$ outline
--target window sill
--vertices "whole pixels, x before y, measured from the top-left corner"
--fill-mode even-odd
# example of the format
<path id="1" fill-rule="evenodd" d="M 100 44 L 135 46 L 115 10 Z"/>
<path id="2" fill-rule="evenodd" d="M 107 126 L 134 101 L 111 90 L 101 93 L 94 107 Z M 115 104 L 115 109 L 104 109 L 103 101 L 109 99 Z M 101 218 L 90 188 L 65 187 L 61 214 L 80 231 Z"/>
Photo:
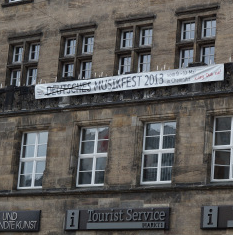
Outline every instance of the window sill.
<path id="1" fill-rule="evenodd" d="M 31 3 L 35 1 L 33 0 L 24 0 L 15 2 L 8 3 L 10 2 L 6 3 L 3 3 L 2 6 L 3 8 L 8 7 L 19 5 L 21 5 Z"/>

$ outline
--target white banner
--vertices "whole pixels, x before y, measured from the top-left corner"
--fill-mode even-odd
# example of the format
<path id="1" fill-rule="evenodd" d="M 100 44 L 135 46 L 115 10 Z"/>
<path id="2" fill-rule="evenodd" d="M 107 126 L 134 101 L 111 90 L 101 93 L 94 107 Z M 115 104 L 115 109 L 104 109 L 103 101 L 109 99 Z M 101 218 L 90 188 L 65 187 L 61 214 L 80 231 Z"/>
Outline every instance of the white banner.
<path id="1" fill-rule="evenodd" d="M 83 95 L 90 94 L 111 92 L 129 90 L 151 88 L 179 85 L 195 83 L 209 82 L 214 81 L 220 81 L 224 80 L 224 64 L 219 64 L 217 65 L 196 67 L 192 67 L 183 69 L 167 70 L 123 75 L 100 78 L 85 80 L 80 80 L 64 82 L 44 84 L 39 84 L 35 86 L 35 98 L 38 99 L 58 97 L 68 96 Z"/>

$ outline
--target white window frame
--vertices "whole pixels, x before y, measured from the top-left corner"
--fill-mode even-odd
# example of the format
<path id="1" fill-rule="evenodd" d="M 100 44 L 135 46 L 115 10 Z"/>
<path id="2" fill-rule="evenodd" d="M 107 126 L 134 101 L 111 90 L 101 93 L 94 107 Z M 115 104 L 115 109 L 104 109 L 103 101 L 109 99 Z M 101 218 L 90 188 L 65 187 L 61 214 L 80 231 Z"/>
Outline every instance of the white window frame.
<path id="1" fill-rule="evenodd" d="M 215 21 L 215 26 L 216 24 L 216 18 L 214 17 L 210 18 L 204 18 L 202 21 L 202 38 L 215 38 L 216 36 L 216 26 L 214 27 L 212 26 L 212 22 Z M 206 21 L 211 21 L 211 26 L 210 30 L 211 32 L 210 36 L 205 36 L 204 33 L 205 28 L 204 27 Z M 215 29 L 215 33 L 213 36 L 212 34 L 214 28 Z"/>
<path id="2" fill-rule="evenodd" d="M 92 61 L 82 61 L 80 67 L 80 78 L 83 79 L 90 79 L 91 77 L 92 65 Z"/>
<path id="3" fill-rule="evenodd" d="M 13 54 L 13 61 L 11 62 L 16 63 L 22 63 L 23 51 L 23 45 L 16 45 L 15 47 L 14 45 Z M 18 47 L 19 51 L 18 54 L 16 51 Z M 16 56 L 18 56 L 18 60 L 16 60 Z"/>
<path id="4" fill-rule="evenodd" d="M 140 30 L 140 46 L 151 46 L 152 44 L 153 34 L 153 30 L 152 26 L 148 27 L 142 27 Z M 143 36 L 143 33 L 144 30 L 149 30 L 151 33 L 152 34 L 148 35 Z M 143 42 L 143 38 L 144 36 L 144 44 Z"/>
<path id="5" fill-rule="evenodd" d="M 131 56 L 121 56 L 119 59 L 119 74 L 125 74 L 130 72 L 131 70 Z M 124 59 L 124 63 L 122 63 L 123 61 Z"/>
<path id="6" fill-rule="evenodd" d="M 65 63 L 63 66 L 62 76 L 63 78 L 68 77 L 73 77 L 74 71 L 74 63 L 72 62 L 68 63 Z"/>
<path id="7" fill-rule="evenodd" d="M 181 33 L 181 40 L 187 41 L 190 40 L 194 40 L 195 37 L 195 23 L 194 19 L 192 22 L 192 20 L 190 21 L 186 21 L 182 22 Z M 184 25 L 186 24 L 190 24 L 190 31 L 184 31 Z M 192 30 L 191 29 L 191 24 L 193 24 L 194 22 L 194 30 Z M 188 38 L 184 38 L 184 32 L 186 32 L 185 35 L 189 35 L 189 36 Z M 191 36 L 191 32 L 193 31 L 194 32 L 194 36 L 192 39 Z"/>
<path id="8" fill-rule="evenodd" d="M 27 86 L 31 85 L 35 85 L 36 84 L 37 76 L 37 67 L 29 67 L 27 71 L 27 79 L 26 84 Z M 30 76 L 30 71 L 32 71 L 32 76 Z M 31 83 L 28 82 L 31 80 Z"/>
<path id="9" fill-rule="evenodd" d="M 79 147 L 79 155 L 77 171 L 77 176 L 76 187 L 82 187 L 99 186 L 103 186 L 104 184 L 104 182 L 99 184 L 96 184 L 95 181 L 95 173 L 98 171 L 104 171 L 105 174 L 105 169 L 103 170 L 97 170 L 96 167 L 96 160 L 99 158 L 106 158 L 106 163 L 105 168 L 107 164 L 108 149 L 107 152 L 97 153 L 98 137 L 98 130 L 102 128 L 108 128 L 108 139 L 99 139 L 99 141 L 108 141 L 108 146 L 109 144 L 109 127 L 107 126 L 101 126 L 99 127 L 84 127 L 81 129 L 81 133 Z M 91 177 L 91 183 L 89 184 L 79 184 L 79 177 L 80 177 L 79 173 L 81 172 L 85 172 L 86 171 L 80 171 L 80 163 L 81 159 L 87 159 L 89 158 L 93 159 L 92 165 L 92 169 L 86 172 L 90 172 L 91 172 L 92 176 Z M 82 143 L 87 141 L 83 140 L 83 130 L 85 129 L 93 129 L 95 132 L 94 147 L 94 151 L 93 153 L 83 154 L 81 153 L 82 149 Z"/>
<path id="10" fill-rule="evenodd" d="M 65 56 L 74 56 L 76 52 L 76 38 L 72 37 L 73 38 L 66 38 L 65 42 L 64 55 Z M 69 41 L 70 43 L 72 40 L 72 45 L 69 45 Z M 68 53 L 68 49 L 69 49 L 70 53 Z"/>
<path id="11" fill-rule="evenodd" d="M 40 44 L 41 43 L 32 43 L 30 44 L 29 57 L 29 61 L 38 61 L 39 59 Z M 32 58 L 32 54 L 34 53 L 34 58 Z M 35 50 L 33 50 L 33 46 L 35 46 Z"/>
<path id="12" fill-rule="evenodd" d="M 175 148 L 176 147 L 172 148 L 163 149 L 163 137 L 166 136 L 170 136 L 174 135 L 176 139 L 176 134 L 170 134 L 164 135 L 164 125 L 167 123 L 175 123 L 176 126 L 176 121 L 172 120 L 173 121 L 157 122 L 145 123 L 144 127 L 143 146 L 142 162 L 141 169 L 141 177 L 140 181 L 141 185 L 162 184 L 167 184 L 171 183 L 171 180 L 166 181 L 162 181 L 161 178 L 161 170 L 163 167 L 161 166 L 162 158 L 162 154 L 170 154 L 168 153 L 174 154 L 175 152 Z M 146 138 L 151 136 L 146 136 L 146 129 L 148 124 L 161 124 L 160 128 L 159 143 L 159 149 L 145 150 Z M 144 167 L 144 157 L 145 155 L 149 155 L 151 154 L 158 154 L 158 163 L 157 167 Z M 143 176 L 144 178 L 143 172 L 144 174 L 144 169 L 151 169 L 153 168 L 157 168 L 157 180 L 155 181 L 143 181 Z M 173 168 L 173 164 L 172 166 L 166 166 L 171 168 Z M 174 155 L 173 157 L 173 163 L 174 161 Z"/>
<path id="13" fill-rule="evenodd" d="M 211 174 L 211 181 L 214 182 L 233 181 L 233 117 L 231 116 L 222 116 L 220 117 L 215 117 L 214 122 L 213 134 L 212 155 Z M 215 165 L 222 166 L 227 166 L 229 165 L 225 165 L 215 164 L 215 152 L 218 150 L 227 150 L 230 152 L 230 156 L 229 173 L 229 178 L 227 179 L 214 179 L 214 177 Z M 217 132 L 216 130 L 216 120 L 219 118 L 231 118 L 231 130 L 219 131 L 218 132 L 230 132 L 230 144 L 228 145 L 215 145 L 215 137 L 216 137 L 215 133 Z"/>
<path id="14" fill-rule="evenodd" d="M 9 0 L 9 3 L 21 1 L 23 0 Z"/>
<path id="15" fill-rule="evenodd" d="M 82 54 L 93 54 L 94 44 L 94 35 L 87 35 L 83 37 L 82 52 Z M 87 47 L 85 50 L 86 45 Z M 90 43 L 89 41 L 90 38 Z M 87 39 L 87 43 L 86 41 Z"/>
<path id="16" fill-rule="evenodd" d="M 42 188 L 42 186 L 35 186 L 35 178 L 36 174 L 44 175 L 42 174 L 44 173 L 36 173 L 36 164 L 39 162 L 45 162 L 46 165 L 47 146 L 48 142 L 48 138 L 47 136 L 46 149 L 46 155 L 44 156 L 38 157 L 37 155 L 38 151 L 38 147 L 41 145 L 45 145 L 45 143 L 39 144 L 38 142 L 38 138 L 40 133 L 47 133 L 48 136 L 48 131 L 39 131 L 37 132 L 24 132 L 22 138 L 21 148 L 20 159 L 19 167 L 18 180 L 17 188 L 20 189 L 33 189 Z M 22 172 L 21 171 L 22 163 L 26 163 L 28 162 L 32 162 L 33 165 L 31 177 L 32 177 L 31 182 L 31 186 L 23 187 L 20 186 L 20 183 L 21 175 L 25 175 L 20 173 Z M 29 134 L 31 133 L 35 133 L 36 135 L 34 146 L 35 146 L 34 153 L 33 157 L 24 158 L 23 155 L 23 148 L 26 146 L 33 146 L 33 144 L 24 145 L 24 141 L 25 135 Z"/>
<path id="17" fill-rule="evenodd" d="M 14 85 L 14 82 L 13 82 L 15 79 L 15 84 L 16 86 L 20 86 L 21 71 L 20 69 L 14 69 L 16 70 L 12 70 L 11 73 L 11 80 L 10 85 Z M 16 73 L 16 77 L 13 77 L 14 73 L 15 71 Z"/>
<path id="18" fill-rule="evenodd" d="M 208 61 L 207 65 L 210 65 L 215 64 L 214 58 L 215 54 L 215 45 L 204 45 L 206 46 L 202 46 L 201 49 L 200 61 L 203 62 L 205 62 L 204 57 L 208 57 Z M 208 48 L 213 47 L 214 47 L 214 54 L 208 54 L 208 56 L 204 55 L 204 49 L 206 48 L 210 47 Z M 210 60 L 210 56 L 213 56 L 214 59 L 212 60 L 214 61 Z"/>
<path id="19" fill-rule="evenodd" d="M 151 54 L 149 53 L 142 53 L 144 54 L 139 54 L 138 61 L 138 72 L 149 72 L 150 70 L 151 58 Z M 146 69 L 142 71 L 141 70 L 141 65 L 144 68 L 145 65 Z"/>
<path id="20" fill-rule="evenodd" d="M 179 64 L 179 68 L 184 68 L 182 67 L 186 68 L 187 67 L 189 63 L 193 63 L 193 61 L 194 57 L 190 57 L 190 53 L 191 49 L 193 52 L 193 56 L 194 56 L 194 52 L 193 48 L 184 48 L 180 50 L 180 57 Z M 189 51 L 189 56 L 188 58 L 184 57 L 183 56 L 183 52 L 185 51 Z M 185 61 L 188 60 L 188 62 L 187 66 L 182 66 L 185 65 Z M 189 59 L 193 58 L 192 59 L 192 60 Z"/>
<path id="21" fill-rule="evenodd" d="M 129 30 L 131 29 L 127 30 L 122 30 L 121 35 L 121 41 L 120 48 L 123 49 L 128 48 L 132 48 L 133 44 L 133 30 Z M 129 38 L 127 34 L 127 33 L 129 33 Z M 125 43 L 126 46 L 124 46 L 124 41 Z"/>

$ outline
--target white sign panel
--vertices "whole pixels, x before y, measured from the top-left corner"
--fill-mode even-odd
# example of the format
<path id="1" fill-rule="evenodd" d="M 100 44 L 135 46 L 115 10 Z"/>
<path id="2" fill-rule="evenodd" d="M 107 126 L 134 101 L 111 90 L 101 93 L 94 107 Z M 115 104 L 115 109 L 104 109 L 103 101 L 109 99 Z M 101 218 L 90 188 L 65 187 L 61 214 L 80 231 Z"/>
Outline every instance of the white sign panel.
<path id="1" fill-rule="evenodd" d="M 35 98 L 38 99 L 58 97 L 68 96 L 83 95 L 90 94 L 111 92 L 129 90 L 151 88 L 179 85 L 195 83 L 216 81 L 220 81 L 224 80 L 224 66 L 222 63 L 217 65 L 196 67 L 187 68 L 183 69 L 169 70 L 140 73 L 123 75 L 108 77 L 94 79 L 84 80 L 80 80 L 64 82 L 45 84 L 39 84 L 35 86 Z"/>

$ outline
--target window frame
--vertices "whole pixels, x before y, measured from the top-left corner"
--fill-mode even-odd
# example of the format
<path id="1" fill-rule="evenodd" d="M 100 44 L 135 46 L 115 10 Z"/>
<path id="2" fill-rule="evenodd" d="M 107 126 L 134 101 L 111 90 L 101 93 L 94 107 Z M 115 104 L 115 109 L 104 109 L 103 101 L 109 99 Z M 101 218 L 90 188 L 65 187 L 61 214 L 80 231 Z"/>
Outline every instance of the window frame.
<path id="1" fill-rule="evenodd" d="M 166 166 L 171 168 L 171 178 L 172 176 L 172 169 L 174 164 L 175 152 L 175 146 L 177 130 L 177 122 L 174 120 L 167 120 L 169 121 L 157 122 L 148 122 L 144 124 L 143 143 L 142 158 L 141 167 L 140 184 L 143 185 L 150 185 L 154 184 L 155 185 L 166 184 L 170 184 L 172 180 L 173 179 L 164 181 L 161 180 L 161 174 L 162 165 L 161 167 L 162 159 L 162 154 L 169 154 L 169 153 L 173 154 L 173 162 L 171 166 Z M 159 143 L 159 147 L 158 149 L 146 150 L 145 147 L 146 141 L 146 137 L 150 137 L 146 135 L 146 129 L 148 124 L 161 124 L 160 128 Z M 157 171 L 156 181 L 145 181 L 143 180 L 144 176 L 143 172 L 145 168 L 148 169 L 152 169 L 152 167 L 144 167 L 144 156 L 147 155 L 151 155 L 153 154 L 158 154 Z M 175 134 L 168 134 L 170 135 L 174 135 L 174 148 L 170 148 L 164 149 L 162 148 L 163 140 L 162 140 L 164 136 L 168 136 L 164 134 L 164 125 L 167 123 L 175 123 Z"/>
<path id="2" fill-rule="evenodd" d="M 23 45 L 15 45 L 13 49 L 13 54 L 12 63 L 16 63 L 18 64 L 22 63 L 23 59 L 23 54 L 24 50 Z M 19 50 L 19 53 L 16 53 L 16 49 L 19 48 L 21 49 L 21 53 Z M 18 58 L 20 59 L 16 60 L 16 56 L 20 57 Z"/>
<path id="3" fill-rule="evenodd" d="M 82 54 L 93 54 L 94 50 L 94 35 L 85 35 L 83 36 L 82 45 Z M 91 39 L 91 43 L 88 43 L 89 41 L 88 42 L 87 40 L 87 44 L 85 40 L 87 39 L 88 40 L 90 37 Z M 85 50 L 85 46 L 87 46 L 87 50 Z"/>
<path id="4" fill-rule="evenodd" d="M 138 73 L 145 72 L 150 72 L 151 60 L 151 53 L 140 53 L 138 57 Z M 143 62 L 145 61 L 141 61 L 144 56 L 149 56 L 150 60 L 149 58 L 149 64 L 148 62 L 146 63 Z M 146 71 L 141 71 L 141 64 L 143 68 L 143 65 L 146 65 Z"/>
<path id="5" fill-rule="evenodd" d="M 20 83 L 21 79 L 20 81 L 21 77 L 21 70 L 19 69 L 13 69 L 11 72 L 11 76 L 10 85 L 14 85 L 13 82 L 13 80 L 16 80 L 15 86 L 20 86 Z M 17 72 L 16 75 L 16 77 L 13 77 L 13 73 L 16 72 Z"/>
<path id="6" fill-rule="evenodd" d="M 75 56 L 76 52 L 76 44 L 77 42 L 76 37 L 67 37 L 69 38 L 65 38 L 64 54 L 65 57 L 71 56 Z M 68 43 L 69 41 L 73 41 L 73 43 L 74 41 L 73 46 L 69 46 L 68 48 Z M 67 50 L 69 48 L 70 48 L 72 52 L 73 53 L 69 53 L 68 55 Z"/>
<path id="7" fill-rule="evenodd" d="M 212 17 L 208 18 L 203 18 L 202 22 L 201 37 L 203 39 L 214 38 L 216 37 L 216 32 L 217 26 L 216 17 Z M 205 21 L 211 21 L 211 27 L 212 25 L 212 21 L 214 20 L 215 22 L 215 34 L 213 37 L 212 35 L 212 31 L 214 27 L 213 27 L 210 28 L 211 34 L 211 36 L 205 36 L 204 33 L 204 28 L 205 30 L 204 25 Z"/>
<path id="8" fill-rule="evenodd" d="M 211 182 L 229 182 L 233 181 L 233 120 L 233 116 L 218 116 L 214 118 L 213 137 L 212 149 L 211 168 Z M 229 171 L 229 175 L 228 179 L 216 179 L 214 178 L 215 170 L 215 165 L 221 165 L 219 164 L 215 164 L 215 154 L 217 150 L 230 150 L 230 156 Z M 226 131 L 230 132 L 230 144 L 226 145 L 215 145 L 216 133 L 216 120 L 219 118 L 231 118 L 231 129 L 229 130 L 225 130 L 226 133 Z M 227 165 L 223 165 L 221 166 L 225 166 Z M 221 132 L 220 130 L 219 132 Z M 230 177 L 231 175 L 232 177 Z"/>
<path id="9" fill-rule="evenodd" d="M 183 52 L 188 50 L 189 52 L 189 56 L 190 54 L 191 49 L 193 52 L 194 54 L 194 52 L 193 48 L 181 48 L 180 51 L 179 67 L 179 68 L 183 68 L 183 66 L 182 60 L 184 59 L 184 60 L 188 58 L 183 57 L 185 58 L 182 57 L 182 54 Z M 192 62 L 189 63 L 193 63 L 194 59 L 194 55 L 193 53 Z M 188 67 L 188 65 L 185 67 L 184 68 L 186 68 Z M 191 58 L 190 56 L 188 59 L 188 60 Z"/>
<path id="10" fill-rule="evenodd" d="M 125 29 L 121 31 L 120 47 L 120 49 L 128 49 L 133 47 L 133 29 Z M 130 38 L 124 37 L 124 33 L 128 33 L 126 32 L 130 33 L 131 37 Z M 129 46 L 123 46 L 124 43 L 122 42 L 126 42 L 126 45 L 128 41 L 129 43 L 130 41 Z"/>
<path id="11" fill-rule="evenodd" d="M 181 35 L 181 40 L 184 41 L 193 41 L 195 39 L 196 31 L 195 26 L 196 28 L 196 24 L 195 20 L 191 20 L 189 21 L 182 21 L 181 28 L 181 33 L 180 37 Z M 188 24 L 189 22 L 191 28 L 191 24 L 194 23 L 194 30 L 187 31 L 185 31 L 185 32 L 189 32 L 190 37 L 188 38 L 184 38 L 184 27 L 185 24 Z M 191 32 L 193 31 L 194 32 L 194 36 L 195 37 L 191 38 Z"/>
<path id="12" fill-rule="evenodd" d="M 122 75 L 126 74 L 131 72 L 131 65 L 132 59 L 131 55 L 122 55 L 124 56 L 120 56 L 119 61 L 119 74 Z M 128 64 L 122 64 L 122 59 L 126 59 L 124 58 L 129 58 L 126 60 L 130 59 L 130 63 Z M 124 70 L 125 67 L 129 68 L 129 70 L 125 71 Z"/>
<path id="13" fill-rule="evenodd" d="M 211 65 L 215 64 L 215 58 L 214 58 L 215 56 L 215 45 L 213 44 L 209 44 L 211 45 L 205 45 L 201 46 L 200 61 L 204 63 L 205 63 L 205 60 L 202 58 L 207 57 L 208 57 L 208 61 L 207 65 Z M 205 56 L 204 53 L 204 49 L 206 48 L 210 47 L 208 48 L 213 47 L 214 47 L 214 54 L 208 54 L 208 56 Z M 214 60 L 212 61 L 210 59 L 211 56 L 213 56 Z M 211 63 L 209 62 L 211 61 Z"/>
<path id="14" fill-rule="evenodd" d="M 104 171 L 104 179 L 105 177 L 105 171 L 107 164 L 108 152 L 110 137 L 110 130 L 109 126 L 95 126 L 93 127 L 82 127 L 80 131 L 79 151 L 79 154 L 77 168 L 76 187 L 93 187 L 104 186 L 104 182 L 102 183 L 95 183 L 96 175 L 96 171 L 98 171 L 96 168 L 96 160 L 99 158 L 106 158 L 106 163 L 104 169 L 105 170 L 98 170 L 100 171 Z M 80 163 L 82 159 L 90 159 L 90 157 L 93 161 L 92 160 L 91 179 L 91 183 L 89 184 L 80 184 L 79 182 L 80 174 L 78 173 L 82 172 L 86 172 L 84 171 L 80 171 Z M 82 149 L 82 143 L 88 140 L 83 140 L 83 130 L 85 130 L 86 129 L 91 129 L 95 130 L 94 149 L 93 153 L 86 153 L 88 154 L 81 153 Z M 108 130 L 108 139 L 99 139 L 103 141 L 108 141 L 108 143 L 107 152 L 97 153 L 98 137 L 98 130 L 103 128 L 107 128 Z M 91 170 L 87 171 L 90 172 L 90 171 Z"/>
<path id="15" fill-rule="evenodd" d="M 89 79 L 91 78 L 92 68 L 92 60 L 83 60 L 85 61 L 81 61 L 80 68 L 80 79 Z M 90 68 L 91 69 L 87 69 L 86 65 L 84 69 L 84 64 L 89 64 L 91 65 Z M 83 75 L 84 73 L 84 77 Z M 86 75 L 87 73 L 87 77 Z"/>
<path id="16" fill-rule="evenodd" d="M 63 78 L 72 77 L 74 76 L 74 62 L 68 62 L 63 64 L 62 72 L 62 76 Z M 69 75 L 71 73 L 71 69 L 70 71 L 69 67 L 72 66 L 72 76 L 66 76 Z M 66 70 L 66 66 L 69 66 L 67 72 Z"/>
<path id="17" fill-rule="evenodd" d="M 148 26 L 146 27 L 141 27 L 140 30 L 140 38 L 139 45 L 140 47 L 147 46 L 152 46 L 153 40 L 153 28 L 152 26 Z M 151 35 L 147 36 L 146 35 L 145 33 L 144 40 L 145 41 L 149 41 L 149 43 L 145 44 L 145 42 L 143 43 L 142 44 L 143 40 L 143 36 L 142 34 L 143 30 L 149 30 L 151 31 Z"/>
<path id="18" fill-rule="evenodd" d="M 29 67 L 27 70 L 27 75 L 26 86 L 36 85 L 37 77 L 37 69 L 38 71 L 37 67 Z M 30 77 L 32 78 L 33 83 L 29 84 L 29 81 Z M 29 76 L 30 70 L 32 70 L 33 72 L 32 76 L 30 76 Z M 36 69 L 36 74 L 34 74 L 34 69 L 35 71 Z"/>
<path id="19" fill-rule="evenodd" d="M 39 162 L 45 162 L 45 167 L 44 171 L 46 168 L 47 148 L 48 144 L 48 138 L 49 132 L 46 130 L 43 130 L 39 131 L 31 131 L 23 132 L 21 141 L 21 148 L 20 153 L 18 177 L 17 185 L 17 189 L 38 189 L 42 188 L 42 184 L 41 186 L 35 186 L 35 178 L 36 174 L 42 174 L 42 178 L 43 178 L 44 172 L 43 170 L 43 173 L 36 173 L 36 164 Z M 32 162 L 33 166 L 32 165 L 31 182 L 31 186 L 28 186 L 24 187 L 20 186 L 21 178 L 20 176 L 26 174 L 21 174 L 22 163 L 26 163 L 24 162 Z M 24 139 L 26 134 L 30 134 L 31 133 L 35 133 L 36 135 L 34 145 L 35 147 L 33 157 L 25 158 L 22 157 L 23 153 L 24 146 L 29 146 L 34 144 L 29 144 L 24 145 Z M 38 157 L 37 155 L 38 151 L 38 147 L 41 145 L 45 145 L 46 143 L 46 155 L 41 157 Z M 38 137 L 40 133 L 47 133 L 47 142 L 45 143 L 40 143 L 39 145 L 38 138 Z"/>
<path id="20" fill-rule="evenodd" d="M 30 44 L 29 55 L 29 61 L 38 61 L 39 59 L 40 47 L 40 43 L 38 42 L 34 43 L 32 43 Z M 33 60 L 32 56 L 32 52 L 33 53 L 35 54 L 35 58 Z M 35 46 L 35 51 L 32 51 L 32 47 Z"/>

